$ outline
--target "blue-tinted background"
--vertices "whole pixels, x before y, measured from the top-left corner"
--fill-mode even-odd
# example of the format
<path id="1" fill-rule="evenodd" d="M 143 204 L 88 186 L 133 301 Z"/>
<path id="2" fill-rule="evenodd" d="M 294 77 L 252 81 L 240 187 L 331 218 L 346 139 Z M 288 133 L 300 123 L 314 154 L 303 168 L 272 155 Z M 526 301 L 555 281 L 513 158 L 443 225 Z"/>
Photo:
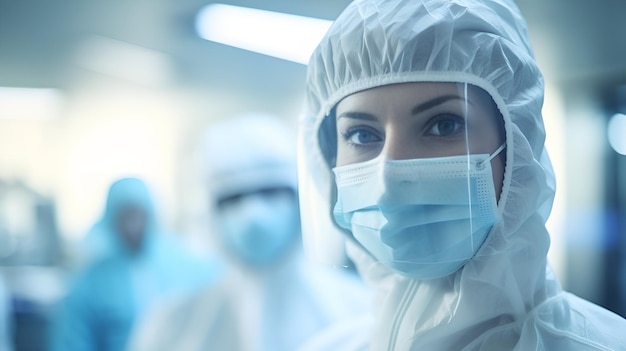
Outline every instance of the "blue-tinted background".
<path id="1" fill-rule="evenodd" d="M 81 261 L 80 240 L 102 213 L 107 186 L 118 177 L 132 175 L 145 179 L 155 190 L 162 221 L 200 252 L 208 245 L 201 229 L 203 201 L 196 152 L 201 134 L 214 121 L 245 112 L 268 112 L 288 120 L 294 128 L 303 98 L 304 65 L 203 40 L 194 31 L 194 16 L 208 1 L 131 0 L 89 1 L 0 0 L 0 88 L 48 88 L 34 102 L 12 105 L 10 91 L 0 89 L 0 269 L 11 298 L 12 340 L 18 350 L 40 350 L 50 306 L 64 294 L 68 275 Z M 548 134 L 547 144 L 557 175 L 557 198 L 549 224 L 552 235 L 550 260 L 566 289 L 626 316 L 626 156 L 616 152 L 626 148 L 614 141 L 626 140 L 626 122 L 608 125 L 613 115 L 626 112 L 626 2 L 622 0 L 561 0 L 555 1 L 521 0 L 517 1 L 527 19 L 535 52 L 546 79 L 545 121 Z M 332 20 L 342 11 L 348 0 L 238 0 L 224 3 Z M 610 145 L 609 135 L 618 135 Z"/>

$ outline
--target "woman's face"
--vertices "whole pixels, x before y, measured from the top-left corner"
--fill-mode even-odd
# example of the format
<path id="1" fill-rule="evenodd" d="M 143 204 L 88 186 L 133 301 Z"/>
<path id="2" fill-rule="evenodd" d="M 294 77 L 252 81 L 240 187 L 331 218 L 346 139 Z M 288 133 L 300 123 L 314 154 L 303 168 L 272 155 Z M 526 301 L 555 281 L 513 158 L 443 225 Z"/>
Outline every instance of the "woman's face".
<path id="1" fill-rule="evenodd" d="M 336 105 L 337 143 L 337 166 L 367 161 L 381 155 L 387 159 L 396 160 L 452 156 L 469 154 L 492 154 L 504 141 L 503 121 L 489 95 L 481 89 L 471 86 L 465 91 L 464 84 L 452 83 L 421 82 L 398 84 L 383 86 L 355 93 L 345 98 Z M 491 161 L 495 190 L 499 197 L 503 181 L 505 153 L 503 152 Z"/>

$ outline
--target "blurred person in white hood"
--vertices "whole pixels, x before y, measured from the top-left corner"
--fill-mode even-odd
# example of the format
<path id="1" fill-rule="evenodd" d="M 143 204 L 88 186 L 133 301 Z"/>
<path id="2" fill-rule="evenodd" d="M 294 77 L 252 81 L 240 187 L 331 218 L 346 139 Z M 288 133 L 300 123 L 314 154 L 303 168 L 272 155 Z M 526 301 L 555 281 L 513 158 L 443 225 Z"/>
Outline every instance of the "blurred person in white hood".
<path id="1" fill-rule="evenodd" d="M 189 297 L 175 301 L 165 308 L 155 311 L 138 330 L 131 351 L 181 350 L 276 351 L 293 351 L 316 333 L 334 323 L 364 313 L 370 306 L 368 290 L 355 274 L 339 269 L 313 265 L 304 258 L 302 253 L 297 191 L 296 132 L 275 117 L 263 114 L 248 114 L 217 122 L 205 136 L 203 150 L 206 167 L 213 235 L 230 266 L 219 283 Z"/>
<path id="2" fill-rule="evenodd" d="M 626 321 L 613 313 L 562 290 L 546 260 L 550 239 L 545 224 L 552 206 L 556 180 L 544 144 L 545 134 L 541 111 L 544 94 L 543 79 L 529 43 L 525 22 L 513 0 L 356 0 L 335 21 L 311 57 L 308 68 L 306 109 L 300 124 L 300 195 L 305 247 L 323 254 L 324 242 L 339 234 L 349 238 L 348 252 L 364 279 L 378 290 L 373 320 L 332 328 L 312 340 L 304 350 L 626 350 Z"/>

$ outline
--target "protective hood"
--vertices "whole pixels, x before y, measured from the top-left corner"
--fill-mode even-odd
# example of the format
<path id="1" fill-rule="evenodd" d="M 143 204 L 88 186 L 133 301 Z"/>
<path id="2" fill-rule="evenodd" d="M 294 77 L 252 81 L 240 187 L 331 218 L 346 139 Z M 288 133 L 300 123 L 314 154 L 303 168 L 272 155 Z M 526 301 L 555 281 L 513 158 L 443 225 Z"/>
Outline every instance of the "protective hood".
<path id="1" fill-rule="evenodd" d="M 271 187 L 286 187 L 296 190 L 297 184 L 296 168 L 295 134 L 275 117 L 265 114 L 246 114 L 215 124 L 204 136 L 202 150 L 206 167 L 205 172 L 210 183 L 210 194 L 216 198 L 225 197 Z"/>
<path id="2" fill-rule="evenodd" d="M 123 178 L 114 182 L 110 187 L 107 196 L 104 212 L 101 219 L 96 223 L 87 235 L 85 239 L 89 250 L 93 251 L 91 260 L 112 255 L 126 255 L 128 251 L 118 235 L 116 227 L 116 221 L 120 211 L 125 207 L 130 206 L 135 206 L 140 208 L 147 214 L 146 233 L 144 238 L 145 242 L 143 253 L 145 254 L 153 244 L 158 228 L 155 218 L 155 212 L 153 199 L 147 186 L 142 180 L 135 178 Z"/>
<path id="3" fill-rule="evenodd" d="M 242 268 L 253 268 L 254 274 L 258 273 L 257 268 L 269 270 L 284 259 L 291 256 L 299 241 L 299 215 L 295 198 L 297 192 L 296 133 L 276 117 L 267 114 L 253 113 L 233 117 L 213 125 L 204 136 L 202 148 L 208 194 L 207 215 L 212 217 L 210 230 L 218 234 L 213 239 L 220 238 L 215 245 L 226 249 L 221 251 L 232 262 Z M 294 194 L 284 193 L 280 196 L 271 195 L 274 189 L 292 190 Z"/>
<path id="4" fill-rule="evenodd" d="M 545 135 L 541 112 L 544 92 L 543 78 L 537 66 L 528 39 L 526 25 L 514 1 L 500 0 L 357 0 L 349 5 L 334 23 L 312 56 L 308 67 L 306 108 L 300 124 L 299 139 L 300 194 L 305 247 L 317 254 L 324 243 L 341 234 L 331 222 L 333 177 L 319 138 L 320 126 L 325 118 L 334 118 L 333 109 L 340 100 L 356 92 L 384 85 L 411 82 L 450 82 L 467 83 L 481 88 L 491 95 L 503 118 L 506 132 L 506 162 L 503 187 L 498 205 L 500 220 L 492 229 L 479 251 L 464 267 L 451 275 L 440 279 L 419 281 L 396 274 L 375 260 L 358 244 L 349 241 L 348 251 L 364 278 L 377 287 L 379 292 L 377 323 L 370 346 L 372 350 L 490 350 L 574 349 L 600 345 L 610 334 L 587 327 L 592 323 L 584 317 L 572 316 L 572 309 L 579 307 L 582 315 L 597 308 L 562 291 L 545 262 L 550 240 L 545 225 L 551 209 L 555 190 L 555 178 L 544 144 Z M 594 322 L 607 322 L 604 316 Z"/>
<path id="5" fill-rule="evenodd" d="M 89 261 L 95 261 L 112 257 L 125 259 L 132 258 L 147 267 L 159 267 L 160 275 L 166 279 L 175 276 L 182 279 L 186 279 L 195 274 L 202 281 L 206 272 L 214 270 L 217 265 L 212 258 L 208 259 L 196 257 L 176 235 L 164 227 L 157 219 L 156 205 L 149 187 L 143 180 L 137 178 L 129 177 L 117 180 L 110 186 L 107 197 L 103 216 L 92 228 L 85 238 L 87 249 L 90 253 Z M 116 220 L 120 210 L 127 206 L 135 206 L 141 208 L 147 215 L 143 245 L 138 255 L 132 255 L 117 233 Z M 181 274 L 180 270 L 186 270 L 186 274 Z"/>

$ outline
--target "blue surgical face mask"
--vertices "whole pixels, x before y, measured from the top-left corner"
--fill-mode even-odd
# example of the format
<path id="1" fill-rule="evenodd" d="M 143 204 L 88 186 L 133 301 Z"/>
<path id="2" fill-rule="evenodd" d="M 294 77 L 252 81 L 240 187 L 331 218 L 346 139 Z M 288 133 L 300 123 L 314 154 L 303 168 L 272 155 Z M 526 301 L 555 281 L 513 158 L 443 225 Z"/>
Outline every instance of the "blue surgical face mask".
<path id="1" fill-rule="evenodd" d="M 254 266 L 263 266 L 274 262 L 283 257 L 292 247 L 299 228 L 298 211 L 293 193 L 274 193 L 260 192 L 240 196 L 233 202 L 221 207 L 218 213 L 222 238 L 228 250 L 247 265 Z"/>
<path id="2" fill-rule="evenodd" d="M 504 145 L 491 155 L 487 154 L 405 160 L 384 160 L 380 158 L 361 163 L 333 168 L 337 186 L 337 202 L 334 208 L 334 218 L 338 225 L 352 232 L 355 239 L 378 260 L 396 272 L 416 279 L 432 279 L 446 276 L 460 269 L 479 249 L 491 228 L 499 219 L 490 160 L 503 150 Z"/>

